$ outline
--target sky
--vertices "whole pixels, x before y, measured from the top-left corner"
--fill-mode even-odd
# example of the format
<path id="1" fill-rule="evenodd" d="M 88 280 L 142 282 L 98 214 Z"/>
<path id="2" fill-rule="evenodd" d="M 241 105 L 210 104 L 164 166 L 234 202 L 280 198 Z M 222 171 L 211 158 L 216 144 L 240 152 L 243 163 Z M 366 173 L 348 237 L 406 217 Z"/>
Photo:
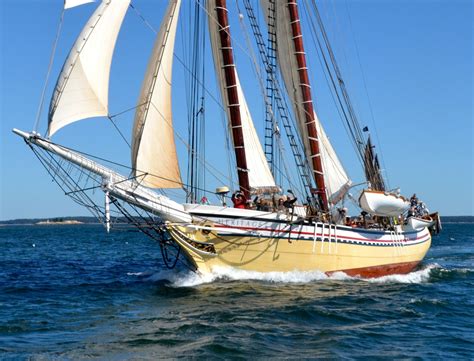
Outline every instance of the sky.
<path id="1" fill-rule="evenodd" d="M 445 215 L 474 215 L 473 156 L 473 24 L 474 10 L 472 1 L 363 1 L 342 0 L 317 2 L 333 47 L 361 123 L 368 126 L 377 142 L 377 151 L 383 154 L 384 171 L 392 188 L 399 187 L 404 195 L 415 193 L 431 208 Z M 0 158 L 0 220 L 26 218 L 88 215 L 87 211 L 72 202 L 54 183 L 22 140 L 11 132 L 12 127 L 28 131 L 33 129 L 53 43 L 62 7 L 62 0 L 1 0 L 0 5 L 0 113 L 1 117 Z M 129 9 L 116 46 L 110 81 L 109 104 L 110 113 L 115 114 L 136 105 L 143 76 L 155 36 L 136 13 Z M 310 38 L 305 36 L 313 95 L 318 113 L 346 169 L 355 183 L 363 180 L 361 171 L 336 112 Z M 74 123 L 54 134 L 53 141 L 130 165 L 129 149 L 107 120 L 95 118 Z M 63 62 L 77 35 L 98 3 L 85 5 L 67 10 L 46 94 L 46 109 Z M 263 104 L 258 92 L 245 38 L 236 31 L 234 41 L 235 55 L 242 83 L 257 129 L 262 133 L 263 125 L 255 119 L 263 119 Z M 210 163 L 224 172 L 228 170 L 223 144 L 223 114 L 211 99 L 206 99 L 206 152 Z M 173 101 L 174 122 L 179 133 L 186 135 L 186 92 L 182 66 L 174 64 Z M 132 2 L 154 28 L 158 29 L 166 5 L 164 1 L 137 1 Z M 186 44 L 190 30 L 185 23 L 192 3 L 183 0 L 182 20 L 178 30 L 175 53 L 184 60 L 188 52 Z M 211 74 L 214 68 L 210 57 L 206 64 L 206 85 L 215 98 L 220 98 Z M 117 118 L 118 127 L 129 137 L 133 121 L 133 111 Z M 177 140 L 182 174 L 186 174 L 185 149 Z M 239 30 L 238 12 L 233 11 L 230 28 Z M 39 131 L 45 134 L 47 113 L 42 112 Z M 236 2 L 228 0 L 229 10 L 236 10 Z M 209 178 L 209 189 L 221 185 Z"/>

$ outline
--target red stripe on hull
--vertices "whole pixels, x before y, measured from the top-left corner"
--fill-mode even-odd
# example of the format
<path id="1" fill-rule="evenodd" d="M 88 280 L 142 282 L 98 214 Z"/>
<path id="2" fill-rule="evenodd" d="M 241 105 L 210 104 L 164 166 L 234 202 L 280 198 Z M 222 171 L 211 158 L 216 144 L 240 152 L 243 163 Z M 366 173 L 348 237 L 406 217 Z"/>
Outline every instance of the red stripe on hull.
<path id="1" fill-rule="evenodd" d="M 371 278 L 375 278 L 389 275 L 398 274 L 406 274 L 414 270 L 416 266 L 421 262 L 419 261 L 412 262 L 408 262 L 393 264 L 360 268 L 346 270 L 327 272 L 325 273 L 329 275 L 338 272 L 343 272 L 350 276 L 354 277 Z"/>
<path id="2" fill-rule="evenodd" d="M 306 232 L 295 229 L 291 230 L 278 229 L 266 228 L 261 227 L 259 228 L 254 227 L 238 226 L 225 225 L 221 224 L 218 224 L 214 227 L 218 228 L 231 229 L 245 230 L 256 231 L 267 231 L 275 233 L 291 233 L 297 235 L 307 235 L 314 236 L 314 232 Z M 362 241 L 378 243 L 385 242 L 396 243 L 412 241 L 417 241 L 427 236 L 425 235 L 415 238 L 409 238 L 401 239 L 397 241 L 365 238 L 359 238 L 351 237 L 343 235 L 338 235 L 338 237 L 345 239 L 357 240 Z M 316 237 L 329 237 L 329 233 L 316 233 Z M 388 235 L 387 233 L 383 235 Z"/>

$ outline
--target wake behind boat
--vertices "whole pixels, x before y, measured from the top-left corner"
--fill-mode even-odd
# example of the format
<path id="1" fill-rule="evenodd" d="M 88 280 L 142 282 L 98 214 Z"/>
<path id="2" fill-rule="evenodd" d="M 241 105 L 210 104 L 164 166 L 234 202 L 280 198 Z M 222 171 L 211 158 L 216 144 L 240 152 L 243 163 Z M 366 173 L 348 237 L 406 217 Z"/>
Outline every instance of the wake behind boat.
<path id="1" fill-rule="evenodd" d="M 211 272 L 214 267 L 229 267 L 260 272 L 316 270 L 329 273 L 342 271 L 352 276 L 371 277 L 412 271 L 421 261 L 430 247 L 431 234 L 440 231 L 439 216 L 426 217 L 427 211 L 414 195 L 409 201 L 394 190 L 388 190 L 367 127 L 362 127 L 355 114 L 316 4 L 305 5 L 321 51 L 329 62 L 328 77 L 336 79 L 334 91 L 345 101 L 338 104 L 349 128 L 350 139 L 365 173 L 365 180 L 354 185 L 342 165 L 314 109 L 298 1 L 261 1 L 266 30 L 262 31 L 255 6 L 250 0 L 245 0 L 246 25 L 253 36 L 260 59 L 254 61 L 263 105 L 266 109 L 264 145 L 260 142 L 239 78 L 226 0 L 210 0 L 196 3 L 193 20 L 195 45 L 192 65 L 186 67 L 193 92 L 187 95 L 190 104 L 187 181 L 182 181 L 175 141 L 177 134 L 173 124 L 172 99 L 174 48 L 182 0 L 170 0 L 165 12 L 149 62 L 136 108 L 132 133 L 130 174 L 126 176 L 88 156 L 52 141 L 51 137 L 64 126 L 76 121 L 96 116 L 110 117 L 108 107 L 108 81 L 115 43 L 128 8 L 132 10 L 130 0 L 104 0 L 95 11 L 76 40 L 59 76 L 49 108 L 47 137 L 14 129 L 16 134 L 22 137 L 65 193 L 86 207 L 110 229 L 114 215 L 122 216 L 148 236 L 158 241 L 167 265 L 174 268 L 181 254 L 193 268 L 203 273 Z M 234 175 L 239 181 L 208 191 L 204 172 L 224 173 L 206 161 L 203 141 L 204 85 L 205 54 L 200 46 L 206 39 L 203 23 L 207 23 L 216 76 L 227 121 L 227 129 L 234 159 Z M 356 200 L 350 192 L 363 186 L 357 206 L 363 211 L 351 217 L 345 204 Z M 180 190 L 185 201 L 178 201 L 166 193 L 174 189 Z M 105 203 L 96 200 L 95 189 L 103 190 Z M 289 150 L 293 163 L 289 165 L 284 162 L 284 150 Z M 210 204 L 210 196 L 215 194 L 217 202 Z M 88 1 L 74 0 L 74 6 Z"/>

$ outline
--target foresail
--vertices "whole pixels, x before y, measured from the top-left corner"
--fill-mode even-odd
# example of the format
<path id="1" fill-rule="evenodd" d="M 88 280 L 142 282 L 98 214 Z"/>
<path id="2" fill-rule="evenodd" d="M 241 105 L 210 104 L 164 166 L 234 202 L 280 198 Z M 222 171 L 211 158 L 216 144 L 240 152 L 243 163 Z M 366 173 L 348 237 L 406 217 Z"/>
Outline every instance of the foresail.
<path id="1" fill-rule="evenodd" d="M 258 193 L 268 191 L 274 192 L 278 189 L 265 156 L 254 125 L 238 76 L 235 66 L 231 66 L 234 72 L 236 83 L 238 102 L 238 110 L 240 114 L 243 142 L 245 149 L 245 156 L 250 188 L 251 193 Z M 231 111 L 235 111 L 236 104 L 230 104 L 229 98 L 225 87 L 226 85 L 226 68 L 220 47 L 219 34 L 219 26 L 216 19 L 214 10 L 217 5 L 212 1 L 207 1 L 208 13 L 209 30 L 215 67 L 221 95 L 221 99 L 226 110 L 230 128 Z M 233 136 L 233 131 L 229 129 L 231 136 Z M 236 145 L 235 139 L 233 144 Z"/>
<path id="2" fill-rule="evenodd" d="M 116 41 L 120 28 L 131 0 L 104 0 L 89 19 L 72 48 L 59 76 L 49 110 L 48 136 L 52 136 L 56 131 L 73 122 L 83 119 L 98 116 L 106 116 L 108 112 L 108 91 L 111 63 Z"/>
<path id="3" fill-rule="evenodd" d="M 137 181 L 149 187 L 160 188 L 180 188 L 182 184 L 175 144 L 172 117 L 171 88 L 173 55 L 176 31 L 181 0 L 175 0 L 170 2 L 158 33 L 142 86 L 135 117 L 132 135 L 132 165 Z"/>

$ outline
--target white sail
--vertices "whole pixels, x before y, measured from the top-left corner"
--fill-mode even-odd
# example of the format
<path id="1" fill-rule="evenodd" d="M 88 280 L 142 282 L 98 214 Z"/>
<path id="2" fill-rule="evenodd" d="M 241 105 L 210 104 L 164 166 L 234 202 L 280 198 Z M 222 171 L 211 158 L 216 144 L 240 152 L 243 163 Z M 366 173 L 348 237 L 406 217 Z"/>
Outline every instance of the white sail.
<path id="1" fill-rule="evenodd" d="M 81 5 L 92 2 L 96 1 L 94 0 L 65 0 L 64 3 L 64 9 L 67 9 Z"/>
<path id="2" fill-rule="evenodd" d="M 320 149 L 325 182 L 327 190 L 329 203 L 335 204 L 343 198 L 352 183 L 340 161 L 315 112 L 314 116 L 316 121 L 316 126 L 320 142 Z"/>
<path id="3" fill-rule="evenodd" d="M 236 68 L 234 67 L 238 96 L 245 150 L 245 154 L 251 191 L 256 193 L 267 190 L 273 191 L 278 190 L 273 176 L 271 172 L 260 142 L 241 86 Z M 228 118 L 230 119 L 228 99 L 226 95 L 225 82 L 225 75 L 223 67 L 224 62 L 220 48 L 218 28 L 218 24 L 214 14 L 214 10 L 215 4 L 208 0 L 208 13 L 209 31 L 211 40 L 214 62 L 222 100 L 227 112 Z M 233 131 L 230 131 L 231 136 Z"/>
<path id="4" fill-rule="evenodd" d="M 173 55 L 177 23 L 181 0 L 174 0 L 170 2 L 155 42 L 152 55 L 149 61 L 135 116 L 132 138 L 132 166 L 139 182 L 147 186 L 157 188 L 180 188 L 182 184 L 176 150 L 172 120 L 171 87 Z"/>
<path id="5" fill-rule="evenodd" d="M 294 47 L 291 28 L 291 21 L 286 1 L 274 1 L 277 29 L 277 58 L 287 92 L 290 96 L 299 131 L 306 151 L 310 150 L 309 141 L 303 104 L 303 96 L 299 80 L 298 65 L 294 53 Z M 314 118 L 319 140 L 319 145 L 323 169 L 324 178 L 329 202 L 334 204 L 341 200 L 351 184 L 350 180 L 335 152 L 325 132 L 323 126 L 314 112 Z M 266 21 L 268 18 L 268 10 L 270 5 L 268 0 L 261 0 L 261 7 L 263 8 Z"/>
<path id="6" fill-rule="evenodd" d="M 61 128 L 75 121 L 96 116 L 106 116 L 108 112 L 108 93 L 109 77 L 112 57 L 117 37 L 123 20 L 131 0 L 104 0 L 89 19 L 72 48 L 59 76 L 49 110 L 49 118 L 48 135 L 51 136 Z"/>
<path id="7" fill-rule="evenodd" d="M 291 21 L 287 5 L 287 1 L 283 1 L 274 0 L 276 31 L 277 53 L 277 59 L 287 92 L 290 97 L 298 128 L 308 159 L 310 155 L 308 152 L 310 148 L 303 103 L 303 96 L 300 84 L 298 69 L 299 68 L 295 55 L 294 43 L 292 36 Z M 270 6 L 269 0 L 261 0 L 261 6 L 264 11 L 265 21 L 268 21 L 268 13 Z"/>
<path id="8" fill-rule="evenodd" d="M 244 95 L 237 73 L 236 75 L 237 87 L 240 106 L 242 129 L 244 140 L 249 179 L 249 183 L 252 189 L 256 190 L 260 189 L 269 189 L 270 186 L 276 188 L 275 181 L 269 167 L 259 139 Z"/>

